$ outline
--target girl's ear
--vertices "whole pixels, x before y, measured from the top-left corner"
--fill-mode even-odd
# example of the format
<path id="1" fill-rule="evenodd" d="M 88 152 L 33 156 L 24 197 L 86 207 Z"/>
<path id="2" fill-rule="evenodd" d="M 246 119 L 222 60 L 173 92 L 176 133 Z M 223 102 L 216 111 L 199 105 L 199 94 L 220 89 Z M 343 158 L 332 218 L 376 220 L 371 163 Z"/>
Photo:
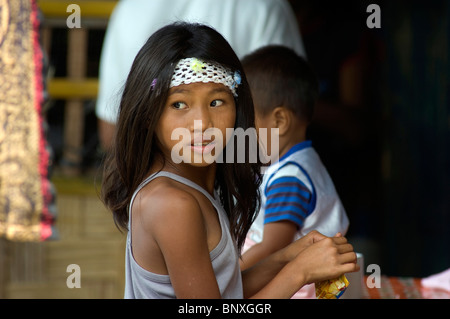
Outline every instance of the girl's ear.
<path id="1" fill-rule="evenodd" d="M 291 111 L 287 109 L 287 108 L 283 106 L 280 106 L 275 108 L 272 112 L 272 117 L 274 125 L 274 127 L 279 129 L 279 135 L 281 136 L 285 134 L 289 129 L 292 121 L 291 120 Z"/>

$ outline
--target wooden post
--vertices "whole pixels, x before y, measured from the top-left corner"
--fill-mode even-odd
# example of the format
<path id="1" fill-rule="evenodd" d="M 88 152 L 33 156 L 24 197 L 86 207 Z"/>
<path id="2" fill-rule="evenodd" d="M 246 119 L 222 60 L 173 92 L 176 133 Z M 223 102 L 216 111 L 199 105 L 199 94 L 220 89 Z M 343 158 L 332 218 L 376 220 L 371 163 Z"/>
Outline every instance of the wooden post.
<path id="1" fill-rule="evenodd" d="M 0 292 L 0 299 L 4 299 L 7 298 L 7 293 L 6 288 L 9 281 L 9 257 L 8 246 L 7 248 L 8 241 L 0 236 Z"/>
<path id="2" fill-rule="evenodd" d="M 80 173 L 82 158 L 82 154 L 84 133 L 84 117 L 83 100 L 79 99 L 71 99 L 66 102 L 65 111 L 64 136 L 64 149 L 63 154 L 64 172 L 68 175 L 76 175 Z M 82 28 L 69 29 L 68 40 L 68 78 L 72 80 L 82 80 L 85 76 L 86 70 L 87 48 L 87 41 L 88 34 L 86 29 Z"/>

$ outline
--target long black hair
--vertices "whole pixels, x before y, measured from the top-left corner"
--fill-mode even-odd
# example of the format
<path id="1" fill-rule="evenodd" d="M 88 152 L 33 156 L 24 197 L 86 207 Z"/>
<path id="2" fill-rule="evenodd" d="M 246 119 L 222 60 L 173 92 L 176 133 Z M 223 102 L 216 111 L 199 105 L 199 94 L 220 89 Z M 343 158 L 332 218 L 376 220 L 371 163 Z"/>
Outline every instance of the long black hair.
<path id="1" fill-rule="evenodd" d="M 158 152 L 154 131 L 162 113 L 168 94 L 170 82 L 175 66 L 180 59 L 193 57 L 221 64 L 233 71 L 239 71 L 241 75 L 241 84 L 237 87 L 235 128 L 239 127 L 245 130 L 254 126 L 254 112 L 251 94 L 241 63 L 229 44 L 217 31 L 205 25 L 185 23 L 176 23 L 164 27 L 154 33 L 147 41 L 136 56 L 125 84 L 120 104 L 115 142 L 105 161 L 101 193 L 101 197 L 104 203 L 113 213 L 114 220 L 119 229 L 126 229 L 129 217 L 127 209 L 134 191 L 148 174 Z M 231 230 L 240 251 L 248 231 L 259 209 L 259 185 L 261 181 L 259 161 L 255 163 L 227 163 L 217 163 L 217 169 L 215 186 L 229 219 Z"/>

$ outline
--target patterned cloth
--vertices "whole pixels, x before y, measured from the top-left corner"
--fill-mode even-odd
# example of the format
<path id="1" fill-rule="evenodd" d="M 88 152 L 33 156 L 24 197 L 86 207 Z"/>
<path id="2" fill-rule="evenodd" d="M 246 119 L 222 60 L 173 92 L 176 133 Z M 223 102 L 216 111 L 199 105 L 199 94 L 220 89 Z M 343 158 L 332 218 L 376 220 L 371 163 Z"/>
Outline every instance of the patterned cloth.
<path id="1" fill-rule="evenodd" d="M 424 288 L 421 284 L 421 278 L 403 277 L 395 277 L 381 276 L 380 288 L 369 288 L 365 285 L 364 297 L 370 299 L 450 299 L 450 292 L 444 291 L 444 290 Z M 367 275 L 364 280 L 367 281 Z"/>
<path id="2" fill-rule="evenodd" d="M 39 42 L 39 26 L 37 5 L 35 0 L 0 0 L 0 236 L 15 241 L 39 241 L 49 239 L 54 233 L 53 224 L 54 218 L 48 209 L 52 203 L 51 186 L 48 177 L 49 154 L 43 131 L 43 120 L 41 110 L 44 98 L 43 69 L 43 54 Z"/>

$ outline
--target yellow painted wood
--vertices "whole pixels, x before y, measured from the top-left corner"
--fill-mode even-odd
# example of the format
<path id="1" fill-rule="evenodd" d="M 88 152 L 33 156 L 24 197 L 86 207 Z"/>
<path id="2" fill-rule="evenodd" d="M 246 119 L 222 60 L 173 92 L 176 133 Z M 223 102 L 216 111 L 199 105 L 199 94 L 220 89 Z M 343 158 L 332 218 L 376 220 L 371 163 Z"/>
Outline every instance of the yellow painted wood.
<path id="1" fill-rule="evenodd" d="M 82 17 L 97 18 L 101 18 L 108 19 L 118 1 L 109 0 L 101 1 L 79 0 L 75 1 L 71 0 L 38 0 L 38 5 L 46 18 L 66 18 L 73 12 L 71 11 L 67 12 L 67 7 L 71 4 L 76 4 L 80 6 L 81 15 Z"/>
<path id="2" fill-rule="evenodd" d="M 79 80 L 71 80 L 67 78 L 53 78 L 48 83 L 48 91 L 51 98 L 56 99 L 73 99 L 77 98 L 82 99 L 94 99 L 97 97 L 98 89 L 98 79 L 94 78 L 90 78 Z"/>

